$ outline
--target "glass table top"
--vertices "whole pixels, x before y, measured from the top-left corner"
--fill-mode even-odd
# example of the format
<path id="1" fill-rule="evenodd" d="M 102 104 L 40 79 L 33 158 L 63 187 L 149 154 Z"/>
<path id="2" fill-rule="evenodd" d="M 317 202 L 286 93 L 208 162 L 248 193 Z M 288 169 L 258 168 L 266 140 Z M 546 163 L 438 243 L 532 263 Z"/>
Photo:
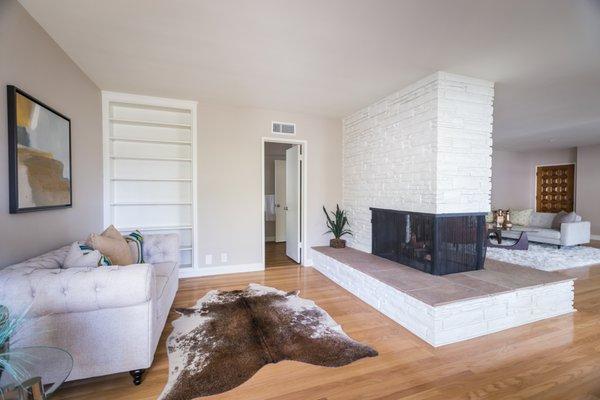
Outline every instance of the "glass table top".
<path id="1" fill-rule="evenodd" d="M 0 382 L 0 388 L 6 390 L 8 388 L 19 386 L 24 382 L 36 377 L 40 377 L 44 387 L 46 395 L 49 396 L 57 390 L 68 377 L 71 372 L 73 365 L 73 360 L 71 356 L 67 351 L 55 347 L 37 346 L 30 347 L 11 348 L 8 356 L 2 357 L 12 365 L 17 373 L 17 377 L 13 376 L 7 370 L 1 371 Z M 2 391 L 0 390 L 0 400 L 2 398 Z"/>

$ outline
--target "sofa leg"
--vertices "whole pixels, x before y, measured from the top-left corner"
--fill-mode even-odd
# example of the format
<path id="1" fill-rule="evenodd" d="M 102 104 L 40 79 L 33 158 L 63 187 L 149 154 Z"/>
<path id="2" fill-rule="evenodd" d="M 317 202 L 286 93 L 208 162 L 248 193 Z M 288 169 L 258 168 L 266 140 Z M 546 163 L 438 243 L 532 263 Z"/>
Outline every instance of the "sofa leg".
<path id="1" fill-rule="evenodd" d="M 130 371 L 130 374 L 133 378 L 133 384 L 136 385 L 136 386 L 141 384 L 142 380 L 142 375 L 144 374 L 145 370 L 143 369 L 140 369 L 136 370 Z"/>

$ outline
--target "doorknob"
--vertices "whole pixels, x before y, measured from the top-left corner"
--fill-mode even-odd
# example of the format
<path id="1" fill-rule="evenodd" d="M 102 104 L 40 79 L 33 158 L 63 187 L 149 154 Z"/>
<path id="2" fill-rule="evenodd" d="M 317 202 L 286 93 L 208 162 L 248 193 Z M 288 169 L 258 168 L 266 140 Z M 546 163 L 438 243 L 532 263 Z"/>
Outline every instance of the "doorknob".
<path id="1" fill-rule="evenodd" d="M 278 208 L 280 207 L 280 204 L 275 204 L 275 207 Z"/>

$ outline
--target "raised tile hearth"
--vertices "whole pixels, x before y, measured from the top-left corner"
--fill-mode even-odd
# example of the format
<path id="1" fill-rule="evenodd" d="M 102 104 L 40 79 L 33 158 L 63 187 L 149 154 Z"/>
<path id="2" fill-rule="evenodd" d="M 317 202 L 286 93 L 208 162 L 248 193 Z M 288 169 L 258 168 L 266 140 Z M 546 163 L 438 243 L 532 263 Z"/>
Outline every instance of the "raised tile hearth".
<path id="1" fill-rule="evenodd" d="M 574 312 L 573 304 L 574 294 L 573 289 L 574 279 L 558 273 L 542 271 L 487 259 L 483 270 L 440 276 L 435 276 L 352 248 L 338 249 L 327 247 L 314 247 L 312 253 L 314 267 L 330 279 L 433 346 L 440 346 L 465 340 L 540 320 Z"/>

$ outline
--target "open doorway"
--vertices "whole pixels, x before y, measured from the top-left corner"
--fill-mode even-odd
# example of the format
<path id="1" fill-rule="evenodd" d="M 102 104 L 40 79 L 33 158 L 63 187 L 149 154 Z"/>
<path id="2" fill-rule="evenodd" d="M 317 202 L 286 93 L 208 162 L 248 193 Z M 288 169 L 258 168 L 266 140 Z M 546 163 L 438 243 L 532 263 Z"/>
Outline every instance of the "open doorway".
<path id="1" fill-rule="evenodd" d="M 263 251 L 265 267 L 268 268 L 280 266 L 301 264 L 303 260 L 302 242 L 303 228 L 303 148 L 301 143 L 284 142 L 265 140 L 263 144 L 263 189 L 264 199 L 263 203 L 264 213 L 264 247 Z"/>

